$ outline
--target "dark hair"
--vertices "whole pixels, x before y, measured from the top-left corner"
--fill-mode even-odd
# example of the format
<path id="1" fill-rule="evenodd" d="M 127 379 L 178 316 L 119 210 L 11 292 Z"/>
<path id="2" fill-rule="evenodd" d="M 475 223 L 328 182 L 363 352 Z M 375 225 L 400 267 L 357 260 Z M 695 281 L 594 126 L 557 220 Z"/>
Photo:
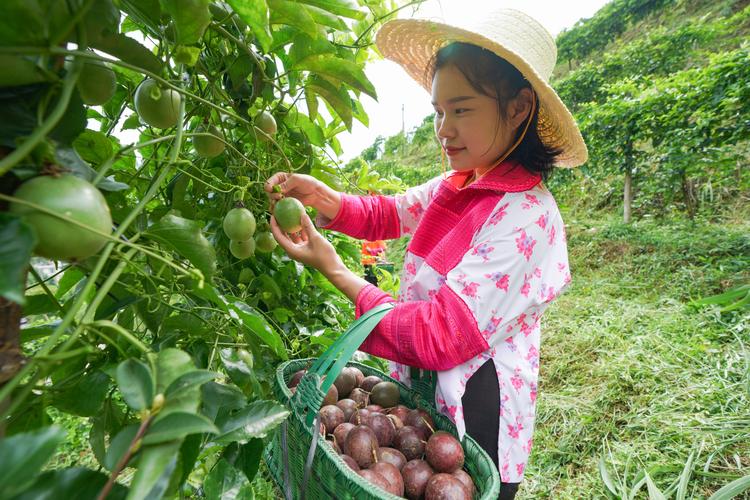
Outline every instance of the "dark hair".
<path id="1" fill-rule="evenodd" d="M 490 51 L 475 45 L 461 42 L 453 42 L 439 50 L 432 58 L 427 69 L 431 82 L 438 69 L 452 64 L 461 72 L 476 91 L 497 100 L 499 113 L 503 120 L 507 119 L 507 102 L 516 97 L 523 88 L 533 89 L 522 73 L 506 60 Z M 553 171 L 556 158 L 563 151 L 544 144 L 540 139 L 537 128 L 538 124 L 539 108 L 537 107 L 524 138 L 508 158 L 518 162 L 529 171 L 540 174 L 545 181 Z M 523 131 L 525 125 L 525 121 L 519 127 L 512 141 L 515 142 Z"/>

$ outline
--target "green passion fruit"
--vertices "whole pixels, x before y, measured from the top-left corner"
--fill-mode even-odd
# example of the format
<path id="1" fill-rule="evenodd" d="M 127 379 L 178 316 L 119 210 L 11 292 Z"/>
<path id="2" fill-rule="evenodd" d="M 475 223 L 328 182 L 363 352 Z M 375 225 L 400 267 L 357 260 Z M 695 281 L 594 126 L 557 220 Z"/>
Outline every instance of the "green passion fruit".
<path id="1" fill-rule="evenodd" d="M 104 197 L 98 189 L 88 182 L 72 175 L 64 174 L 57 176 L 39 176 L 24 183 L 14 192 L 14 197 L 32 203 L 91 228 L 96 232 L 20 203 L 11 203 L 10 211 L 19 215 L 34 229 L 37 237 L 37 243 L 34 250 L 35 254 L 54 260 L 82 260 L 95 254 L 103 247 L 108 238 L 96 233 L 111 233 L 112 220 L 109 208 Z"/>
<path id="2" fill-rule="evenodd" d="M 304 211 L 304 206 L 297 198 L 286 197 L 277 202 L 274 207 L 274 216 L 280 228 L 288 233 L 294 233 L 301 230 L 301 218 Z"/>
<path id="3" fill-rule="evenodd" d="M 181 101 L 181 97 L 179 93 L 171 89 L 162 89 L 155 80 L 149 79 L 145 79 L 138 87 L 135 93 L 134 102 L 136 111 L 142 120 L 150 126 L 163 129 L 172 127 L 177 124 L 179 117 L 179 108 Z"/>
<path id="4" fill-rule="evenodd" d="M 114 71 L 102 62 L 96 61 L 91 61 L 84 64 L 76 84 L 81 98 L 86 105 L 101 105 L 107 102 L 114 96 L 116 89 L 116 77 Z"/>
<path id="5" fill-rule="evenodd" d="M 274 117 L 269 113 L 264 111 L 255 117 L 255 125 L 265 134 L 257 134 L 258 138 L 263 141 L 267 141 L 269 136 L 274 137 L 277 131 L 277 124 Z"/>
<path id="6" fill-rule="evenodd" d="M 225 233 L 230 240 L 241 241 L 249 240 L 254 234 L 256 227 L 256 221 L 254 215 L 248 209 L 241 207 L 237 207 L 230 210 L 226 215 L 223 221 L 223 229 Z M 253 240 L 253 247 L 255 247 L 255 243 Z"/>
<path id="7" fill-rule="evenodd" d="M 231 240 L 230 242 L 229 249 L 233 256 L 240 260 L 248 258 L 254 255 L 255 251 L 255 242 L 251 237 L 250 239 L 242 241 Z"/>
<path id="8" fill-rule="evenodd" d="M 198 155 L 205 158 L 211 158 L 220 155 L 225 149 L 224 137 L 221 131 L 213 125 L 206 127 L 201 125 L 195 129 L 195 133 L 210 133 L 212 136 L 201 135 L 192 137 L 193 145 Z"/>
<path id="9" fill-rule="evenodd" d="M 257 250 L 261 252 L 268 253 L 272 252 L 277 246 L 277 242 L 271 233 L 267 231 L 262 231 L 255 234 L 255 238 L 256 246 Z"/>
<path id="10" fill-rule="evenodd" d="M 370 401 L 385 408 L 395 407 L 399 400 L 400 395 L 398 387 L 394 382 L 384 381 L 374 385 L 370 394 Z"/>

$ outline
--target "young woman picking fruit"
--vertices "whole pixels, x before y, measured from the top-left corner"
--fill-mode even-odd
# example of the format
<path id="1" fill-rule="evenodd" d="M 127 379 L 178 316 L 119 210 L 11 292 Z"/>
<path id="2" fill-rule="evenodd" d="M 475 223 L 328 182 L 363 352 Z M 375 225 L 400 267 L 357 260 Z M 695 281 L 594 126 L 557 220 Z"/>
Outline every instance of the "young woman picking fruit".
<path id="1" fill-rule="evenodd" d="M 376 38 L 382 55 L 397 62 L 431 94 L 435 112 L 435 132 L 443 154 L 448 156 L 451 172 L 397 196 L 355 196 L 336 192 L 310 176 L 279 173 L 267 180 L 266 189 L 273 200 L 280 197 L 272 187 L 318 210 L 318 224 L 365 240 L 388 239 L 413 235 L 405 257 L 398 303 L 364 342 L 360 350 L 391 360 L 391 376 L 409 385 L 409 366 L 437 371 L 436 407 L 453 420 L 461 437 L 467 432 L 487 451 L 498 467 L 503 484 L 499 498 L 514 498 L 531 450 L 539 363 L 540 319 L 547 306 L 570 282 L 564 225 L 554 199 L 542 182 L 555 167 L 576 167 L 587 160 L 587 150 L 574 119 L 547 81 L 557 60 L 554 40 L 540 24 L 519 11 L 504 9 L 487 15 L 482 23 L 467 28 L 420 20 L 395 20 L 383 25 Z M 316 231 L 311 220 L 303 213 L 300 234 L 285 235 L 272 219 L 273 235 L 292 258 L 316 268 L 355 303 L 357 316 L 377 305 L 394 299 L 345 268 L 331 244 Z"/>

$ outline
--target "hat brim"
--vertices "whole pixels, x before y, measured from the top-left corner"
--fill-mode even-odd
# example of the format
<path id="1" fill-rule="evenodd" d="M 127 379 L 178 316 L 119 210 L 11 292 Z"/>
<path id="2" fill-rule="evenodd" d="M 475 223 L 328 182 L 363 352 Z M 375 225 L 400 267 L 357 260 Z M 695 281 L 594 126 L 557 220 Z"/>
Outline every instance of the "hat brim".
<path id="1" fill-rule="evenodd" d="M 574 118 L 552 87 L 517 53 L 501 44 L 474 32 L 446 24 L 428 20 L 415 19 L 391 20 L 380 28 L 376 37 L 376 45 L 384 57 L 401 65 L 410 76 L 429 92 L 431 92 L 431 84 L 428 65 L 436 52 L 445 45 L 454 42 L 463 42 L 477 45 L 491 51 L 506 60 L 520 71 L 533 87 L 539 99 L 539 116 L 537 129 L 541 140 L 546 146 L 561 150 L 560 155 L 556 159 L 556 167 L 571 168 L 584 164 L 588 158 L 588 151 Z"/>

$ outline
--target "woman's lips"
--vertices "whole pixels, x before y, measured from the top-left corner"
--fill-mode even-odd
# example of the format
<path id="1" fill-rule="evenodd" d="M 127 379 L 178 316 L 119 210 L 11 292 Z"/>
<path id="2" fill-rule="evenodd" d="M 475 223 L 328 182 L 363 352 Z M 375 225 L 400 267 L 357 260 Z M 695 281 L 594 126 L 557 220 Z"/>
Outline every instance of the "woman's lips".
<path id="1" fill-rule="evenodd" d="M 454 156 L 458 154 L 466 148 L 445 148 L 446 154 L 449 156 Z"/>

